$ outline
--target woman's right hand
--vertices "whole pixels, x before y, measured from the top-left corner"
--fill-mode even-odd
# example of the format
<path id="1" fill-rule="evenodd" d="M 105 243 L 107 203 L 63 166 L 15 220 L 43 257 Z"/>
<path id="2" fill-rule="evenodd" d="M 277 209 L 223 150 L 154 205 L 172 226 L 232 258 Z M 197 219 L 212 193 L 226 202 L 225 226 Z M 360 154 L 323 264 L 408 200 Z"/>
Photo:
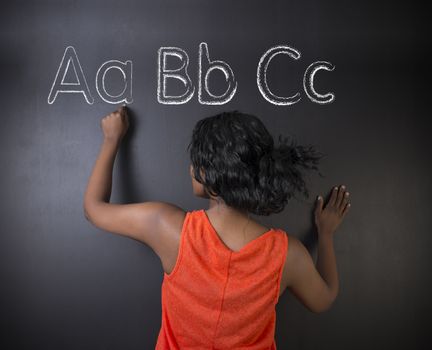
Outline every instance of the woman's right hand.
<path id="1" fill-rule="evenodd" d="M 322 196 L 318 196 L 316 209 L 315 210 L 315 222 L 319 235 L 332 235 L 336 230 L 349 210 L 351 205 L 348 201 L 349 197 L 349 192 L 346 191 L 346 187 L 342 185 L 338 188 L 337 186 L 333 188 L 330 198 L 323 209 L 323 200 Z"/>

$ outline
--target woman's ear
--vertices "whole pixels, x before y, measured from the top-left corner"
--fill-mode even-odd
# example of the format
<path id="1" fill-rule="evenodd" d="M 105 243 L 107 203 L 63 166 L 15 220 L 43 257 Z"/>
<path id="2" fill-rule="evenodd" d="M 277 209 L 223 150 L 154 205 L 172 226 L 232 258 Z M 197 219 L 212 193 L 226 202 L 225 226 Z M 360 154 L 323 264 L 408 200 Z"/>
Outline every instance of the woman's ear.
<path id="1" fill-rule="evenodd" d="M 190 176 L 193 177 L 193 166 L 194 165 L 190 164 L 190 169 L 189 167 L 190 172 Z"/>
<path id="2" fill-rule="evenodd" d="M 205 174 L 203 169 L 201 167 L 200 170 L 200 175 L 202 179 L 205 179 Z"/>

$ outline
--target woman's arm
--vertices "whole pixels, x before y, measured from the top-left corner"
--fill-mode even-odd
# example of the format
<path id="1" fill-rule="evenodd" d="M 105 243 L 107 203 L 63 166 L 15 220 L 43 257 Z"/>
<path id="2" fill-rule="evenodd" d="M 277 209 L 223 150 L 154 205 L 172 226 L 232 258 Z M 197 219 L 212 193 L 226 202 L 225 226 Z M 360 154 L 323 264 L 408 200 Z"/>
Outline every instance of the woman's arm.
<path id="1" fill-rule="evenodd" d="M 167 240 L 172 239 L 167 234 L 167 227 L 170 227 L 170 222 L 178 222 L 185 214 L 182 209 L 172 204 L 163 202 L 149 202 L 125 204 L 117 204 L 109 203 L 111 194 L 113 165 L 122 140 L 128 129 L 129 123 L 125 107 L 123 107 L 101 119 L 101 125 L 104 136 L 100 151 L 87 184 L 83 205 L 85 217 L 94 225 L 104 230 L 130 237 L 148 245 L 162 258 Z"/>
<path id="2" fill-rule="evenodd" d="M 112 174 L 114 162 L 122 139 L 126 133 L 129 125 L 128 117 L 125 108 L 123 107 L 101 119 L 101 126 L 103 130 L 104 137 L 99 154 L 88 182 L 87 188 L 84 197 L 84 204 L 85 214 L 87 218 L 89 217 L 86 209 L 98 204 L 110 201 L 112 182 Z"/>
<path id="3" fill-rule="evenodd" d="M 96 204 L 110 201 L 112 184 L 112 178 L 113 166 L 120 143 L 119 141 L 114 140 L 104 139 L 101 145 L 99 154 L 96 161 L 91 174 L 84 197 L 84 210 Z M 88 218 L 88 214 L 85 210 L 86 217 Z"/>
<path id="4" fill-rule="evenodd" d="M 311 256 L 305 247 L 299 240 L 290 235 L 290 242 L 286 261 L 287 275 L 287 285 L 296 297 L 310 310 L 317 313 L 325 311 L 329 309 L 337 296 L 339 288 L 338 276 L 335 256 L 333 244 L 333 235 L 339 225 L 350 208 L 348 201 L 349 192 L 345 192 L 345 186 L 339 188 L 335 187 L 327 204 L 323 210 L 323 199 L 319 196 L 317 206 L 315 210 L 315 221 L 318 232 L 318 257 L 316 267 Z"/>
<path id="5" fill-rule="evenodd" d="M 347 192 L 345 186 L 341 184 L 340 188 L 334 187 L 329 201 L 324 211 L 323 208 L 323 201 L 320 195 L 318 199 L 318 204 L 315 213 L 315 220 L 318 232 L 318 248 L 317 269 L 328 285 L 333 300 L 335 299 L 338 293 L 339 287 L 338 275 L 335 255 L 334 251 L 333 238 L 334 233 L 342 221 L 350 207 L 350 203 L 348 203 L 349 192 Z"/>
<path id="6" fill-rule="evenodd" d="M 327 284 L 330 297 L 331 303 L 335 300 L 338 294 L 339 289 L 339 285 L 337 267 L 335 254 L 334 250 L 334 246 L 333 237 L 330 235 L 327 236 L 319 235 L 318 240 L 318 254 L 317 260 L 316 267 L 318 271 Z"/>

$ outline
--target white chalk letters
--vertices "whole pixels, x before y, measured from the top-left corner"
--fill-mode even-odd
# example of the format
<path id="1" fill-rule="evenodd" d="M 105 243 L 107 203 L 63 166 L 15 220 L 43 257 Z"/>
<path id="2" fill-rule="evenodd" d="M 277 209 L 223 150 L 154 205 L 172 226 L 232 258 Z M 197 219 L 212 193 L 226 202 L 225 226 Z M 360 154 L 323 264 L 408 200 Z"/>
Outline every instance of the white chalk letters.
<path id="1" fill-rule="evenodd" d="M 208 48 L 206 43 L 202 42 L 199 47 L 198 74 L 199 89 L 198 90 L 198 99 L 201 104 L 214 105 L 220 105 L 229 102 L 235 94 L 237 87 L 237 83 L 235 79 L 234 74 L 230 66 L 225 62 L 218 60 L 210 61 Z M 227 83 L 226 91 L 220 96 L 215 95 L 210 92 L 209 83 L 209 75 L 214 70 L 219 70 L 223 72 Z"/>
<path id="2" fill-rule="evenodd" d="M 268 86 L 266 72 L 271 61 L 277 54 L 285 54 L 297 61 L 301 56 L 299 51 L 291 47 L 283 45 L 273 47 L 267 51 L 265 53 L 260 59 L 257 70 L 257 83 L 259 90 L 264 98 L 271 103 L 277 105 L 291 105 L 297 103 L 301 98 L 300 93 L 298 92 L 291 96 L 287 97 L 278 96 L 271 92 Z M 304 74 L 303 81 L 304 90 L 309 99 L 315 103 L 324 104 L 333 102 L 335 98 L 334 93 L 328 93 L 323 95 L 316 92 L 313 85 L 314 83 L 314 76 L 317 71 L 322 69 L 324 70 L 331 71 L 335 68 L 330 62 L 322 61 L 317 61 L 308 66 Z"/>
<path id="3" fill-rule="evenodd" d="M 96 87 L 97 91 L 100 96 L 104 101 L 112 104 L 127 103 L 129 104 L 133 102 L 132 95 L 132 62 L 130 61 L 123 62 L 116 60 L 111 60 L 102 64 L 98 70 L 96 76 Z M 112 69 L 116 69 L 120 71 L 123 77 L 124 85 L 123 91 L 117 95 L 112 95 L 107 92 L 105 86 L 105 75 Z"/>
<path id="4" fill-rule="evenodd" d="M 188 72 L 189 62 L 189 57 L 186 51 L 178 47 L 166 46 L 158 49 L 157 89 L 157 99 L 159 103 L 175 105 L 184 104 L 191 100 L 195 92 L 195 86 Z M 228 103 L 236 93 L 238 84 L 233 71 L 227 62 L 219 60 L 211 60 L 207 43 L 200 42 L 198 52 L 198 69 L 197 73 L 198 89 L 198 100 L 200 104 L 209 105 L 220 105 Z M 132 61 L 128 60 L 124 62 L 116 60 L 110 60 L 103 63 L 97 71 L 95 81 L 96 91 L 103 101 L 114 104 L 125 103 L 129 104 L 133 102 L 132 93 L 132 78 L 133 72 Z M 72 46 L 68 46 L 65 50 L 49 93 L 48 103 L 53 105 L 59 93 L 82 93 L 87 104 L 93 104 L 94 100 L 87 84 L 86 79 L 76 52 Z M 269 48 L 261 57 L 258 63 L 256 74 L 257 88 L 265 100 L 275 105 L 282 106 L 293 105 L 301 100 L 301 95 L 299 91 L 294 92 L 291 96 L 278 96 L 271 91 L 267 80 L 267 70 L 274 57 L 281 54 L 287 55 L 294 60 L 298 60 L 302 57 L 299 51 L 287 45 L 280 45 Z M 312 102 L 325 105 L 334 101 L 336 95 L 332 92 L 322 94 L 316 91 L 314 87 L 315 74 L 320 70 L 333 71 L 335 67 L 332 63 L 325 61 L 316 61 L 309 65 L 303 74 L 303 89 L 306 95 Z M 114 95 L 107 91 L 105 80 L 111 70 L 119 70 L 123 78 L 123 89 L 120 94 Z M 212 92 L 210 81 L 212 72 L 217 70 L 223 73 L 225 78 L 225 90 L 223 94 L 217 95 Z M 168 95 L 167 90 L 168 83 L 176 80 L 181 82 L 183 92 L 179 95 Z M 180 63 L 175 67 L 169 67 L 168 60 L 169 56 L 177 59 Z M 64 78 L 74 76 L 73 82 Z"/>
<path id="5" fill-rule="evenodd" d="M 193 96 L 195 89 L 187 71 L 189 63 L 189 58 L 187 54 L 183 49 L 175 47 L 161 47 L 158 51 L 158 81 L 157 94 L 158 102 L 164 104 L 183 104 L 189 101 Z M 217 60 L 211 61 L 209 57 L 209 52 L 207 44 L 203 42 L 199 47 L 198 72 L 198 99 L 201 104 L 212 105 L 218 105 L 228 103 L 236 92 L 237 86 L 233 72 L 230 66 L 225 62 Z M 209 85 L 209 75 L 214 70 L 220 70 L 225 76 L 227 87 L 225 92 L 221 95 L 215 95 L 211 93 Z M 166 91 L 169 79 L 176 79 L 181 81 L 185 86 L 185 90 L 184 94 L 177 96 L 167 95 Z M 172 69 L 167 68 L 167 56 L 173 56 L 179 58 L 182 66 Z"/>
<path id="6" fill-rule="evenodd" d="M 317 71 L 322 69 L 325 70 L 330 71 L 334 70 L 334 66 L 330 62 L 322 61 L 318 61 L 311 64 L 306 70 L 304 76 L 303 83 L 304 89 L 307 95 L 312 101 L 320 104 L 324 104 L 332 102 L 335 98 L 334 93 L 327 93 L 323 95 L 316 92 L 313 85 L 314 81 L 314 76 Z"/>
<path id="7" fill-rule="evenodd" d="M 289 105 L 293 104 L 297 102 L 301 99 L 299 91 L 292 96 L 288 97 L 281 97 L 276 95 L 271 92 L 268 86 L 267 81 L 267 69 L 271 61 L 276 55 L 281 54 L 285 54 L 296 60 L 300 59 L 300 52 L 288 46 L 275 46 L 268 50 L 261 58 L 258 65 L 257 72 L 257 83 L 259 90 L 264 98 L 271 103 L 277 105 Z"/>
<path id="8" fill-rule="evenodd" d="M 158 102 L 164 104 L 180 104 L 188 102 L 192 97 L 194 93 L 194 87 L 190 78 L 187 72 L 187 68 L 189 64 L 189 58 L 186 52 L 180 48 L 172 47 L 161 47 L 158 51 L 158 79 L 157 94 Z M 166 93 L 167 80 L 168 78 L 180 80 L 185 86 L 186 90 L 181 96 L 168 96 Z M 171 56 L 179 58 L 182 64 L 179 68 L 173 69 L 167 69 L 167 57 Z"/>
<path id="9" fill-rule="evenodd" d="M 132 61 L 123 62 L 115 60 L 110 60 L 101 65 L 97 72 L 95 82 L 97 91 L 100 97 L 106 102 L 114 104 L 125 103 L 132 103 Z M 48 97 L 48 104 L 53 104 L 59 93 L 82 93 L 85 99 L 88 104 L 93 104 L 94 100 L 87 85 L 86 79 L 74 47 L 68 46 L 65 50 Z M 122 74 L 124 82 L 124 88 L 120 94 L 116 95 L 112 95 L 106 90 L 105 83 L 106 74 L 112 69 L 118 69 Z M 75 78 L 75 82 L 65 82 L 65 78 L 72 68 Z"/>
<path id="10" fill-rule="evenodd" d="M 72 46 L 68 46 L 65 50 L 49 94 L 48 99 L 48 103 L 50 104 L 54 103 L 59 92 L 62 93 L 82 93 L 86 99 L 87 103 L 92 104 L 94 100 L 90 92 L 83 72 L 77 55 L 75 50 Z M 73 83 L 64 81 L 67 74 L 71 66 L 75 74 L 76 82 Z M 61 82 L 59 80 L 61 76 Z"/>

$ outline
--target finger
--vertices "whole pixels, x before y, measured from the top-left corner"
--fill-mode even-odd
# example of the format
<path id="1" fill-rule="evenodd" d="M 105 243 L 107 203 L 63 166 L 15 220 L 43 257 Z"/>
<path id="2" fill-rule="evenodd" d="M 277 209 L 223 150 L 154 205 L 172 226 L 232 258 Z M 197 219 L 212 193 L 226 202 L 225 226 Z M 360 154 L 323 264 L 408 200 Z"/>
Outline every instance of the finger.
<path id="1" fill-rule="evenodd" d="M 337 195 L 338 189 L 338 187 L 334 187 L 332 191 L 331 196 L 329 200 L 329 204 L 332 206 L 334 206 L 336 202 Z"/>
<path id="2" fill-rule="evenodd" d="M 339 207 L 341 211 L 343 211 L 345 207 L 348 202 L 349 196 L 349 192 L 346 191 L 343 196 L 343 197 L 340 207 Z"/>
<path id="3" fill-rule="evenodd" d="M 338 209 L 340 205 L 341 205 L 345 191 L 345 187 L 344 185 L 340 185 L 339 188 L 337 197 L 336 202 L 336 204 L 335 204 Z"/>
<path id="4" fill-rule="evenodd" d="M 343 218 L 350 209 L 351 207 L 351 204 L 349 203 L 347 203 L 344 208 L 341 214 L 342 216 Z"/>
<path id="5" fill-rule="evenodd" d="M 321 196 L 319 196 L 318 195 L 317 200 L 315 211 L 316 216 L 317 215 L 321 213 L 323 208 L 323 200 Z"/>
<path id="6" fill-rule="evenodd" d="M 122 108 L 122 112 L 121 112 L 123 117 L 127 119 L 128 117 L 128 111 L 126 106 L 125 106 L 123 107 Z"/>

